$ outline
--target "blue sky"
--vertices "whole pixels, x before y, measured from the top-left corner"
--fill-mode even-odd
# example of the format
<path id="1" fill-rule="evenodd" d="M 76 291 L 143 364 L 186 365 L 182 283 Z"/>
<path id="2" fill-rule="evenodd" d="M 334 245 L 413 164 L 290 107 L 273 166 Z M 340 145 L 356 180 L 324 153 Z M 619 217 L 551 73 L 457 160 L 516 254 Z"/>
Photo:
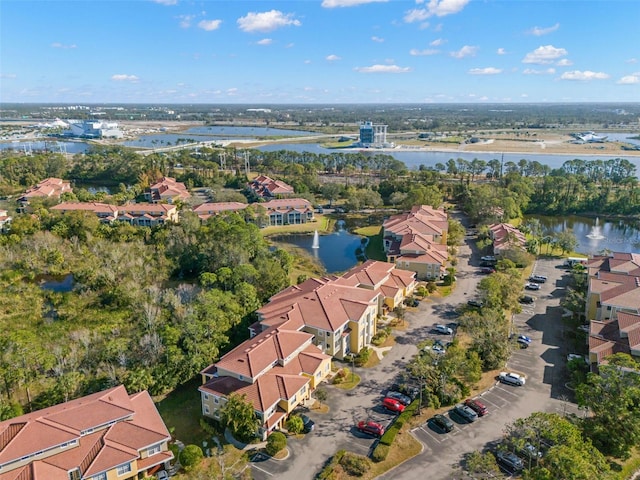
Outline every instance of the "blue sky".
<path id="1" fill-rule="evenodd" d="M 321 0 L 257 1 L 179 0 L 1 0 L 0 5 L 0 102 L 105 103 L 244 103 L 255 104 L 574 102 L 640 102 L 640 0 L 414 0 Z"/>

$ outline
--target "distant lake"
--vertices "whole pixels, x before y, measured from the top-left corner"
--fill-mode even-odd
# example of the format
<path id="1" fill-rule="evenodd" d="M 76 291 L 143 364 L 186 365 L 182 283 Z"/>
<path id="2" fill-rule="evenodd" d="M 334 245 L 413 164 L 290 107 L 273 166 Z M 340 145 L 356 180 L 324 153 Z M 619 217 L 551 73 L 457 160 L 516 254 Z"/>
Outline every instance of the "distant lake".
<path id="1" fill-rule="evenodd" d="M 223 126 L 193 127 L 178 133 L 166 133 L 142 135 L 136 139 L 123 142 L 122 145 L 129 147 L 137 147 L 152 148 L 173 145 L 177 145 L 179 140 L 183 143 L 204 142 L 212 142 L 228 140 L 237 140 L 257 141 L 258 137 L 281 136 L 289 137 L 296 136 L 306 136 L 319 135 L 318 133 L 305 131 L 278 129 L 266 127 L 245 127 Z"/>
<path id="2" fill-rule="evenodd" d="M 89 147 L 87 143 L 83 142 L 53 141 L 18 141 L 20 142 L 0 143 L 0 150 L 11 150 L 22 153 L 27 152 L 41 152 L 45 151 L 50 152 L 75 154 L 78 153 L 83 153 L 87 151 Z"/>
<path id="3" fill-rule="evenodd" d="M 401 161 L 410 169 L 416 169 L 421 165 L 428 167 L 434 167 L 438 163 L 446 164 L 449 159 L 461 158 L 468 161 L 476 159 L 487 161 L 504 158 L 504 162 L 512 161 L 516 163 L 522 159 L 539 162 L 552 168 L 560 168 L 564 162 L 578 158 L 586 160 L 596 159 L 605 160 L 620 158 L 625 158 L 636 167 L 638 174 L 640 174 L 640 157 L 626 156 L 622 154 L 617 156 L 579 155 L 528 154 L 473 152 L 456 151 L 449 152 L 406 150 L 397 150 L 387 151 L 371 149 L 364 152 L 368 155 L 382 154 L 391 156 L 397 160 Z M 357 153 L 361 150 L 353 149 L 342 150 L 325 148 L 318 144 L 303 144 L 281 144 L 256 147 L 257 150 L 268 152 L 287 150 L 301 153 L 306 152 L 319 154 L 344 153 Z"/>
<path id="4" fill-rule="evenodd" d="M 545 216 L 529 215 L 525 217 L 525 222 L 531 218 L 537 218 L 540 222 L 544 233 L 558 232 L 571 229 L 578 242 L 577 251 L 584 254 L 596 254 L 605 249 L 615 252 L 640 253 L 640 223 L 626 220 L 619 220 L 607 219 L 603 217 L 595 218 L 576 216 L 553 217 Z"/>
<path id="5" fill-rule="evenodd" d="M 292 244 L 304 249 L 317 259 L 324 267 L 327 273 L 340 273 L 349 269 L 358 264 L 358 260 L 356 257 L 356 249 L 361 246 L 361 237 L 350 233 L 345 230 L 339 230 L 331 234 L 319 236 L 319 248 L 312 248 L 313 242 L 313 234 L 302 234 L 280 235 L 269 237 L 272 241 Z"/>

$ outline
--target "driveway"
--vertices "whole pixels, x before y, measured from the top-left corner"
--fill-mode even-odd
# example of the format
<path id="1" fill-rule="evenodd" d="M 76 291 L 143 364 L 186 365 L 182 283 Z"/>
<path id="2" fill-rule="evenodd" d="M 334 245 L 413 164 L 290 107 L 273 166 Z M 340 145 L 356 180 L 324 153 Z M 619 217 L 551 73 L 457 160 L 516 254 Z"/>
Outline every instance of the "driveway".
<path id="1" fill-rule="evenodd" d="M 316 430 L 300 439 L 291 439 L 289 443 L 290 457 L 283 461 L 261 459 L 251 464 L 255 479 L 307 480 L 313 478 L 336 451 L 345 449 L 367 456 L 376 439 L 360 433 L 353 427 L 358 421 L 369 419 L 388 424 L 394 416 L 379 407 L 383 394 L 417 351 L 416 344 L 428 337 L 446 337 L 433 333 L 432 326 L 437 323 L 448 323 L 454 320 L 456 307 L 474 297 L 476 285 L 482 277 L 478 272 L 479 256 L 472 239 L 467 237 L 463 246 L 459 247 L 456 288 L 449 297 L 422 301 L 417 308 L 406 310 L 407 328 L 403 331 L 395 330 L 396 343 L 375 368 L 356 370 L 361 379 L 360 384 L 350 392 L 326 385 L 329 413 L 322 414 L 312 411 L 306 413 L 316 422 Z M 422 479 L 427 467 L 430 479 L 446 479 L 451 478 L 464 453 L 484 448 L 489 443 L 501 438 L 504 424 L 537 411 L 567 411 L 568 403 L 560 398 L 569 393 L 564 391 L 562 375 L 556 375 L 555 370 L 564 368 L 565 351 L 560 351 L 560 310 L 558 306 L 562 288 L 561 270 L 553 268 L 556 262 L 542 262 L 537 263 L 535 273 L 549 276 L 549 280 L 537 294 L 537 302 L 513 320 L 520 331 L 533 338 L 533 345 L 526 350 L 517 351 L 510 361 L 509 367 L 527 374 L 528 381 L 525 387 L 496 386 L 482 396 L 489 409 L 489 415 L 472 424 L 456 423 L 454 432 L 444 435 L 438 434 L 427 424 L 417 427 L 413 433 L 425 446 L 424 452 L 380 478 Z"/>

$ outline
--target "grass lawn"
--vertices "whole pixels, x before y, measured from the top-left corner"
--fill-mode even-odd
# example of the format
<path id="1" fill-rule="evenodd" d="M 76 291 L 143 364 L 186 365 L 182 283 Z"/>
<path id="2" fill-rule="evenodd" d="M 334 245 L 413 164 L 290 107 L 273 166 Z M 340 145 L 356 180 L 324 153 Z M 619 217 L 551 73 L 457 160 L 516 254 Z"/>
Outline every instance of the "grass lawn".
<path id="1" fill-rule="evenodd" d="M 351 370 L 343 366 L 343 370 L 347 373 L 344 379 L 341 383 L 333 384 L 336 387 L 345 390 L 350 390 L 359 384 L 361 380 L 360 376 L 356 374 Z"/>
<path id="2" fill-rule="evenodd" d="M 200 394 L 197 389 L 200 385 L 200 378 L 198 377 L 190 381 L 176 388 L 176 389 L 160 399 L 156 398 L 156 405 L 163 420 L 166 425 L 172 432 L 174 437 L 180 440 L 186 444 L 191 444 L 202 445 L 202 441 L 208 439 L 208 435 L 203 431 L 200 425 L 200 419 L 202 418 L 201 401 Z"/>
<path id="3" fill-rule="evenodd" d="M 382 230 L 381 226 L 369 226 L 356 229 L 354 233 L 368 238 L 369 242 L 366 248 L 366 254 L 369 259 L 382 261 L 386 261 L 386 255 L 383 248 L 382 234 Z"/>

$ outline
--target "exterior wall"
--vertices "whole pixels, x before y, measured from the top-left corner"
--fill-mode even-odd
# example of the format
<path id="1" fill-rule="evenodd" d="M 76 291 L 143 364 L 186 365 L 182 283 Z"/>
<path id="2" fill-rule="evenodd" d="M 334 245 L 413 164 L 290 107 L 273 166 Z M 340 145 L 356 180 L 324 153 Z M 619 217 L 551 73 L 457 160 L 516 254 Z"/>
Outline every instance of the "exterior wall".
<path id="1" fill-rule="evenodd" d="M 278 402 L 278 406 L 284 410 L 287 414 L 287 416 L 299 405 L 305 400 L 307 400 L 310 396 L 311 389 L 309 388 L 309 384 L 305 384 L 291 399 L 287 400 L 282 400 Z M 286 416 L 283 418 L 286 420 Z"/>
<path id="2" fill-rule="evenodd" d="M 600 299 L 600 295 L 595 293 L 589 293 L 587 297 L 586 308 L 586 316 L 587 320 L 600 320 L 600 315 L 599 314 L 597 305 Z"/>
<path id="3" fill-rule="evenodd" d="M 372 338 L 376 332 L 376 326 L 377 308 L 370 306 L 358 321 L 349 321 L 349 327 L 351 328 L 350 341 L 350 349 L 351 353 L 356 354 L 366 346 L 370 344 Z"/>
<path id="4" fill-rule="evenodd" d="M 202 412 L 203 416 L 205 416 L 216 419 L 219 419 L 218 411 L 227 401 L 225 397 L 219 397 L 210 393 L 201 392 L 201 400 Z"/>
<path id="5" fill-rule="evenodd" d="M 138 472 L 137 465 L 137 461 L 131 461 L 131 470 L 127 473 L 122 475 L 118 475 L 117 468 L 107 471 L 107 480 L 117 480 L 128 479 L 137 476 Z"/>
<path id="6" fill-rule="evenodd" d="M 310 380 L 310 384 L 309 384 L 311 391 L 315 390 L 322 381 L 327 377 L 331 370 L 331 359 L 327 359 L 323 360 L 317 369 L 312 376 L 307 376 Z"/>

